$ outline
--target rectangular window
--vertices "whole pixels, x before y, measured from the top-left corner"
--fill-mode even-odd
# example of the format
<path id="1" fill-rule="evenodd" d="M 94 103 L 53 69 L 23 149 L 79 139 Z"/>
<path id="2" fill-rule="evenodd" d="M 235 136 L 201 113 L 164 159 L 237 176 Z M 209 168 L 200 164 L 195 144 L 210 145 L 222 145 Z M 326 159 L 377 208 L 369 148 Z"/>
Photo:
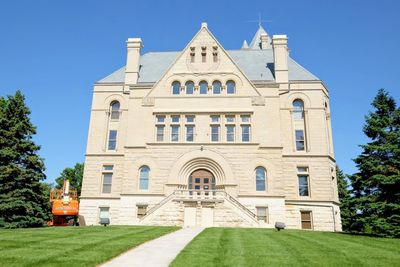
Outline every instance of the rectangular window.
<path id="1" fill-rule="evenodd" d="M 311 229 L 313 228 L 312 223 L 312 212 L 310 211 L 300 211 L 301 215 L 301 223 L 302 229 Z"/>
<path id="2" fill-rule="evenodd" d="M 230 116 L 225 116 L 226 120 L 226 123 L 234 123 L 235 121 L 235 116 L 229 115 Z"/>
<path id="3" fill-rule="evenodd" d="M 109 207 L 100 207 L 99 210 L 99 217 L 100 219 L 104 218 L 109 219 Z"/>
<path id="4" fill-rule="evenodd" d="M 220 121 L 220 116 L 218 115 L 212 115 L 211 118 L 211 123 L 219 123 Z"/>
<path id="5" fill-rule="evenodd" d="M 242 115 L 241 118 L 241 122 L 244 123 L 249 123 L 250 121 L 250 116 L 248 115 Z"/>
<path id="6" fill-rule="evenodd" d="M 171 127 L 171 141 L 174 142 L 178 142 L 179 140 L 179 136 L 180 126 L 176 125 L 172 126 Z"/>
<path id="7" fill-rule="evenodd" d="M 180 121 L 180 116 L 171 116 L 171 122 L 174 123 L 179 123 Z"/>
<path id="8" fill-rule="evenodd" d="M 309 196 L 309 181 L 308 168 L 306 167 L 299 167 L 297 168 L 298 174 L 299 194 L 299 196 Z"/>
<path id="9" fill-rule="evenodd" d="M 235 126 L 233 125 L 230 125 L 226 126 L 226 138 L 227 142 L 234 142 L 235 140 Z"/>
<path id="10" fill-rule="evenodd" d="M 108 150 L 116 150 L 117 142 L 117 130 L 111 130 L 109 131 L 108 146 Z"/>
<path id="11" fill-rule="evenodd" d="M 187 125 L 186 128 L 186 141 L 191 142 L 195 141 L 194 140 L 194 126 L 192 125 Z"/>
<path id="12" fill-rule="evenodd" d="M 250 126 L 248 125 L 243 125 L 241 126 L 242 130 L 242 142 L 249 142 L 250 140 Z"/>
<path id="13" fill-rule="evenodd" d="M 147 212 L 147 205 L 137 205 L 137 218 L 141 218 L 145 216 Z"/>
<path id="14" fill-rule="evenodd" d="M 212 125 L 214 126 L 211 126 L 211 141 L 214 142 L 218 142 L 219 140 L 219 132 L 220 126 L 216 125 Z"/>
<path id="15" fill-rule="evenodd" d="M 157 141 L 164 141 L 164 132 L 165 126 L 163 125 L 158 125 L 156 126 L 157 130 Z"/>
<path id="16" fill-rule="evenodd" d="M 299 151 L 303 151 L 305 150 L 305 146 L 304 131 L 302 130 L 295 130 L 296 146 L 296 150 Z"/>
<path id="17" fill-rule="evenodd" d="M 159 123 L 164 123 L 165 121 L 165 116 L 156 116 L 156 122 Z"/>
<path id="18" fill-rule="evenodd" d="M 268 208 L 266 207 L 256 207 L 257 215 L 257 219 L 260 221 L 265 221 L 263 222 L 268 223 Z"/>
<path id="19" fill-rule="evenodd" d="M 196 116 L 191 115 L 187 115 L 186 118 L 186 122 L 189 123 L 194 123 L 195 117 Z"/>
<path id="20" fill-rule="evenodd" d="M 112 183 L 113 169 L 113 165 L 105 165 L 103 166 L 102 181 L 102 193 L 111 193 Z"/>

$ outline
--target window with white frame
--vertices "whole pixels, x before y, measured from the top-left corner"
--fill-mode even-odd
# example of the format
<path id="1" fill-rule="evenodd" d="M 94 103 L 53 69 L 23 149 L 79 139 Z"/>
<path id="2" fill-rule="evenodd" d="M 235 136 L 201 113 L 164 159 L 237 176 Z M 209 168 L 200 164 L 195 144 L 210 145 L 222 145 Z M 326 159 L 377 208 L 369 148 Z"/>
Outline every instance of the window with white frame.
<path id="1" fill-rule="evenodd" d="M 195 116 L 193 115 L 187 115 L 185 116 L 186 120 L 186 126 L 185 124 L 186 132 L 186 141 L 189 142 L 193 142 L 194 140 L 195 122 Z"/>
<path id="2" fill-rule="evenodd" d="M 174 82 L 173 82 L 171 87 L 172 89 L 172 94 L 176 95 L 180 94 L 181 89 L 181 85 L 180 82 L 176 81 Z"/>
<path id="3" fill-rule="evenodd" d="M 296 150 L 299 151 L 304 151 L 305 149 L 305 141 L 304 130 L 302 129 L 298 129 L 300 130 L 295 130 L 295 135 L 296 141 L 295 139 L 296 146 Z"/>
<path id="4" fill-rule="evenodd" d="M 150 168 L 147 166 L 141 166 L 139 170 L 139 189 L 142 190 L 148 190 L 149 184 L 149 180 Z"/>
<path id="5" fill-rule="evenodd" d="M 213 89 L 213 94 L 220 94 L 221 92 L 221 90 L 222 86 L 220 81 L 214 81 L 212 85 Z"/>
<path id="6" fill-rule="evenodd" d="M 308 167 L 297 167 L 298 184 L 299 188 L 299 196 L 309 196 L 310 194 L 309 175 Z"/>
<path id="7" fill-rule="evenodd" d="M 111 193 L 112 186 L 113 170 L 113 165 L 105 165 L 103 166 L 102 177 L 102 193 Z"/>
<path id="8" fill-rule="evenodd" d="M 117 101 L 113 101 L 110 106 L 111 112 L 110 111 L 111 120 L 115 120 L 113 121 L 119 120 L 120 114 L 120 103 Z"/>
<path id="9" fill-rule="evenodd" d="M 185 86 L 186 90 L 186 94 L 188 94 L 189 95 L 194 93 L 194 83 L 191 81 L 187 81 L 189 82 L 186 82 Z"/>
<path id="10" fill-rule="evenodd" d="M 165 124 L 166 116 L 164 115 L 157 115 L 156 118 L 156 141 L 160 142 L 164 141 L 165 128 Z"/>
<path id="11" fill-rule="evenodd" d="M 257 191 L 266 191 L 266 180 L 267 178 L 266 169 L 263 167 L 260 166 L 255 169 L 256 192 Z"/>
<path id="12" fill-rule="evenodd" d="M 235 82 L 231 80 L 229 80 L 226 84 L 227 94 L 235 94 L 236 89 Z"/>
<path id="13" fill-rule="evenodd" d="M 264 221 L 262 222 L 268 223 L 268 207 L 256 207 L 257 219 L 260 221 Z"/>
<path id="14" fill-rule="evenodd" d="M 111 130 L 109 131 L 108 142 L 108 147 L 107 145 L 108 150 L 116 150 L 117 146 L 117 130 Z"/>

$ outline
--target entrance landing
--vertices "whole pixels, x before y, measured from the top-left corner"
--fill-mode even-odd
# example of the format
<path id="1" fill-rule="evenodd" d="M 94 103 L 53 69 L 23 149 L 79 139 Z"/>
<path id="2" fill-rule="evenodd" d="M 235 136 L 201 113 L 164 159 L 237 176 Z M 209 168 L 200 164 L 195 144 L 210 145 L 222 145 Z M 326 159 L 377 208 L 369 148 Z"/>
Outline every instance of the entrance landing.
<path id="1" fill-rule="evenodd" d="M 102 265 L 102 267 L 138 266 L 167 267 L 187 244 L 196 236 L 203 231 L 204 228 L 185 228 L 153 240 L 152 240 L 132 249 L 109 261 Z"/>

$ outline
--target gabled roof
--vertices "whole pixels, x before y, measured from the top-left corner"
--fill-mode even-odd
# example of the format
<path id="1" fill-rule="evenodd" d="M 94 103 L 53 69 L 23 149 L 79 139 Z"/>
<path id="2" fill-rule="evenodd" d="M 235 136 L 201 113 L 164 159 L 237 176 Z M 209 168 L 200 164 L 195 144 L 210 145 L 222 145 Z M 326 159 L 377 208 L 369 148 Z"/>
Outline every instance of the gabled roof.
<path id="1" fill-rule="evenodd" d="M 234 61 L 247 77 L 250 81 L 274 81 L 273 68 L 274 68 L 273 49 L 259 50 L 244 49 L 242 50 L 227 50 L 227 52 Z M 176 59 L 181 52 L 150 52 L 141 56 L 140 61 L 140 67 L 138 83 L 153 83 L 158 81 Z M 291 58 L 289 56 L 288 61 L 289 80 L 298 80 L 305 81 L 320 80 L 315 76 Z M 122 67 L 106 77 L 98 81 L 97 83 L 124 83 L 125 73 L 125 67 Z"/>

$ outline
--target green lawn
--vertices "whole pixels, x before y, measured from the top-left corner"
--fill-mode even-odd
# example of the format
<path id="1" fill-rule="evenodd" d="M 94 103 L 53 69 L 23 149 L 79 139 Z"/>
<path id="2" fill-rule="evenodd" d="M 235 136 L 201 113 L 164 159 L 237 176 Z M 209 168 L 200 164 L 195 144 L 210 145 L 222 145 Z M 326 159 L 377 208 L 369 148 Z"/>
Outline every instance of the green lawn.
<path id="1" fill-rule="evenodd" d="M 125 251 L 142 243 L 179 229 L 175 227 L 128 226 L 116 226 L 100 227 L 51 227 L 31 229 L 0 230 L 0 266 L 94 266 L 116 256 Z"/>
<path id="2" fill-rule="evenodd" d="M 203 266 L 278 266 L 358 266 L 400 266 L 400 239 L 377 238 L 336 233 L 293 230 L 276 231 L 271 229 L 212 228 L 208 228 L 195 238 L 177 257 L 170 266 Z"/>

